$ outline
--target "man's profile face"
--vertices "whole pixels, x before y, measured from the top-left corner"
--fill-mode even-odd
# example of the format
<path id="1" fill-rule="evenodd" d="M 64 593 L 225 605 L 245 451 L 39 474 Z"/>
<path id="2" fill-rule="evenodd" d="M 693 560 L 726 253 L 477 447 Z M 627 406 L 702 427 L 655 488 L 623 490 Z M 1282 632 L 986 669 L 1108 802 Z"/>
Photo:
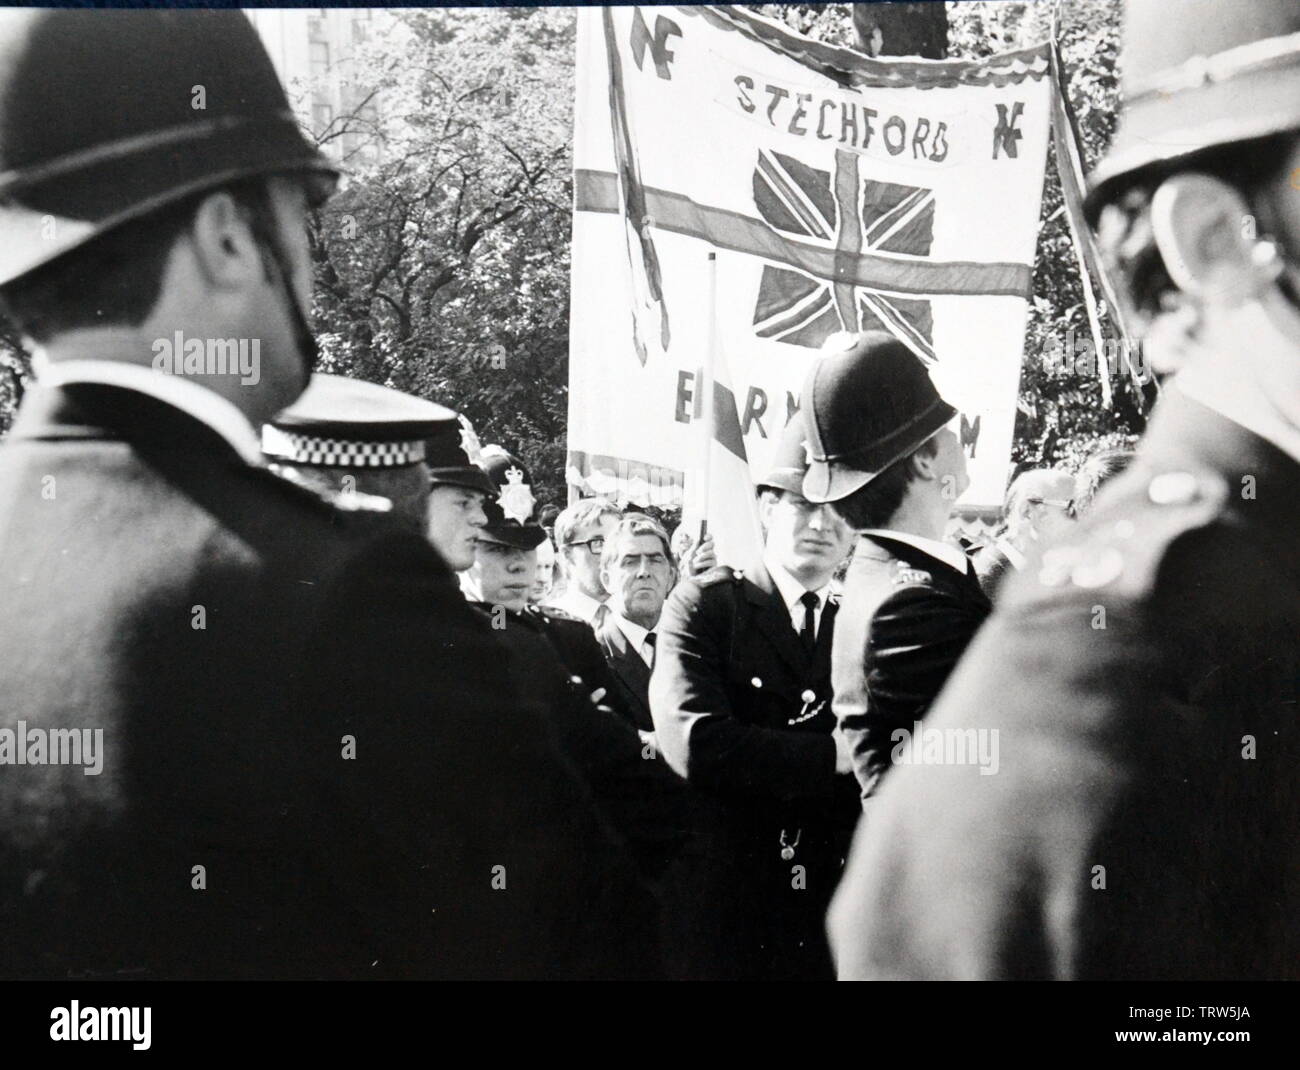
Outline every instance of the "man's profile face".
<path id="1" fill-rule="evenodd" d="M 474 564 L 470 571 L 471 577 L 476 580 L 483 602 L 495 605 L 502 605 L 513 611 L 524 610 L 536 577 L 537 567 L 537 549 L 526 550 L 481 537 L 477 540 Z"/>
<path id="2" fill-rule="evenodd" d="M 574 532 L 564 550 L 570 582 L 575 584 L 590 597 L 603 601 L 609 593 L 601 582 L 600 565 L 603 543 L 618 525 L 618 516 L 602 515 L 597 521 L 579 526 Z M 592 540 L 599 540 L 593 545 Z"/>
<path id="3" fill-rule="evenodd" d="M 647 628 L 655 627 L 674 578 L 673 566 L 663 541 L 657 535 L 624 533 L 617 537 L 602 574 L 604 585 L 610 592 L 610 607 L 623 616 Z"/>
<path id="4" fill-rule="evenodd" d="M 484 494 L 479 491 L 452 485 L 438 485 L 433 487 L 429 499 L 426 530 L 427 537 L 454 571 L 464 571 L 475 563 L 477 535 L 487 521 L 483 508 Z"/>
<path id="5" fill-rule="evenodd" d="M 1073 525 L 1070 504 L 1074 498 L 1075 480 L 1065 472 L 1044 483 L 1030 503 L 1029 521 L 1037 539 L 1043 541 L 1054 541 Z"/>
<path id="6" fill-rule="evenodd" d="M 819 587 L 828 580 L 835 567 L 847 556 L 853 535 L 847 525 L 829 504 L 819 505 L 810 502 L 801 495 L 787 490 L 764 493 L 760 509 L 766 533 L 765 550 L 775 561 L 797 578 L 809 578 Z"/>

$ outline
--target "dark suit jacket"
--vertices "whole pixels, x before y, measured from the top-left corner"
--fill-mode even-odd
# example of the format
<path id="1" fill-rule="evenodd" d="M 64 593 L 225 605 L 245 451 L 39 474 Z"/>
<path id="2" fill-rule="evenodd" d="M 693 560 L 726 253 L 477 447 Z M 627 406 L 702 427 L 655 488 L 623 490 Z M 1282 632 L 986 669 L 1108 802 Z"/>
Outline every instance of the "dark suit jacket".
<path id="1" fill-rule="evenodd" d="M 878 536 L 861 535 L 846 578 L 834 645 L 834 711 L 854 754 L 855 769 L 864 799 L 872 794 L 891 761 L 897 729 L 913 733 L 914 725 L 926 712 L 991 607 L 972 572 L 963 573 L 907 543 Z"/>
<path id="2" fill-rule="evenodd" d="M 611 674 L 615 708 L 625 711 L 637 729 L 648 732 L 654 730 L 648 695 L 651 670 L 639 653 L 631 647 L 625 635 L 610 614 L 606 616 L 595 635 Z"/>
<path id="3" fill-rule="evenodd" d="M 823 610 L 814 658 L 805 653 L 771 577 L 760 567 L 741 573 L 723 567 L 682 582 L 669 597 L 658 627 L 657 657 L 650 684 L 650 700 L 659 747 L 696 790 L 707 843 L 682 914 L 682 946 L 689 951 L 685 974 L 695 977 L 793 979 L 831 976 L 823 926 L 824 909 L 837 880 L 857 807 L 852 778 L 835 773 L 834 721 L 830 708 L 830 650 L 838 615 L 833 602 Z M 791 859 L 782 858 L 782 839 L 795 848 Z"/>
<path id="4" fill-rule="evenodd" d="M 460 596 L 448 570 L 426 542 L 373 516 L 350 515 L 238 457 L 227 443 L 189 415 L 139 393 L 112 387 L 73 385 L 30 392 L 0 456 L 0 729 L 102 729 L 106 758 L 97 777 L 69 765 L 0 767 L 0 976 L 291 977 L 518 977 L 638 975 L 654 941 L 637 928 L 639 886 L 631 863 L 607 837 L 539 711 L 508 685 L 508 653 Z"/>
<path id="5" fill-rule="evenodd" d="M 940 730 L 999 729 L 1000 764 L 995 776 L 969 766 L 903 766 L 891 773 L 867 815 L 831 919 L 843 977 L 1146 979 L 1300 979 L 1300 912 L 1295 908 L 1300 859 L 1300 721 L 1296 717 L 1300 658 L 1300 549 L 1295 538 L 1300 465 L 1266 442 L 1173 389 L 1167 390 L 1130 469 L 1109 485 L 1064 542 L 1046 551 L 1040 567 L 1016 574 L 926 721 Z"/>
<path id="6" fill-rule="evenodd" d="M 979 548 L 971 559 L 981 586 L 985 593 L 991 601 L 995 599 L 997 590 L 1008 575 L 1016 571 L 1015 567 L 1007 556 L 994 541 L 990 541 Z"/>

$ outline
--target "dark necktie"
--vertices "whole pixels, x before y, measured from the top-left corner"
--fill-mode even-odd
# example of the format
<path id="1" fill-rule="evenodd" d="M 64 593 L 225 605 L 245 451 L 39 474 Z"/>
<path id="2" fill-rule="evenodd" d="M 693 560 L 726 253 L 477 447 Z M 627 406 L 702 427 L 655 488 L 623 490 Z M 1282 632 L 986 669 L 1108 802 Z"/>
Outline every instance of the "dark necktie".
<path id="1" fill-rule="evenodd" d="M 807 654 L 812 657 L 816 642 L 816 621 L 815 612 L 819 604 L 819 597 L 817 593 L 807 590 L 800 598 L 804 611 L 802 626 L 799 633 L 801 642 Z"/>
<path id="2" fill-rule="evenodd" d="M 652 631 L 647 634 L 644 643 L 647 654 L 647 666 L 652 669 L 654 665 L 656 650 L 656 634 Z"/>

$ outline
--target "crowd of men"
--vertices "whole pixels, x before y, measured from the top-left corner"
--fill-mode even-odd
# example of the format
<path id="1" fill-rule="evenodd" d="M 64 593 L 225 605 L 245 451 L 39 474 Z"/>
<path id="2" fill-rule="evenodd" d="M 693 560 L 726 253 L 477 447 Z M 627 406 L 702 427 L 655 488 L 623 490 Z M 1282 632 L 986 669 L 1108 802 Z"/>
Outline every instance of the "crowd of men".
<path id="1" fill-rule="evenodd" d="M 36 352 L 37 378 L 0 453 L 0 977 L 105 978 L 1269 978 L 1295 976 L 1300 962 L 1296 690 L 1300 569 L 1293 532 L 1300 468 L 1300 16 L 1292 0 L 1226 6 L 1187 0 L 1177 21 L 1152 0 L 1128 2 L 1125 124 L 1093 181 L 1088 210 L 1139 328 L 1169 380 L 1141 445 L 1092 457 L 1080 473 L 1028 470 L 1012 481 L 997 535 L 971 547 L 950 538 L 953 504 L 967 484 L 954 410 L 909 348 L 884 332 L 852 336 L 817 359 L 756 495 L 764 545 L 758 561 L 717 562 L 711 540 L 595 498 L 542 518 L 527 460 L 479 439 L 453 410 L 376 385 L 313 372 L 307 208 L 332 190 L 334 167 L 303 139 L 256 33 L 239 12 L 6 11 L 0 21 L 0 302 Z M 259 339 L 256 383 L 204 364 L 202 339 Z M 193 367 L 154 365 L 157 338 L 200 340 Z M 103 738 L 99 769 L 77 759 L 72 738 Z M 190 108 L 193 85 L 206 86 L 207 110 Z"/>

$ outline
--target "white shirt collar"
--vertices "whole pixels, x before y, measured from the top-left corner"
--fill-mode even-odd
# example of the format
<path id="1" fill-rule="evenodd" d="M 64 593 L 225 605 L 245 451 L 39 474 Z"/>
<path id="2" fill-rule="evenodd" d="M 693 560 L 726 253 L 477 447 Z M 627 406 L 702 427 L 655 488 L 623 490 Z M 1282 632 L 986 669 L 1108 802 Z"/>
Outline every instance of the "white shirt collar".
<path id="1" fill-rule="evenodd" d="M 589 624 L 593 624 L 598 610 L 604 603 L 593 598 L 577 587 L 573 586 L 566 589 L 562 595 L 552 603 L 554 607 L 580 619 Z"/>
<path id="2" fill-rule="evenodd" d="M 803 611 L 801 600 L 808 589 L 788 572 L 785 568 L 764 554 L 762 560 L 778 591 L 788 611 L 794 614 L 797 610 L 801 615 Z M 812 592 L 818 595 L 818 614 L 825 605 L 832 586 L 828 583 Z"/>
<path id="3" fill-rule="evenodd" d="M 264 464 L 258 437 L 250 422 L 236 406 L 215 392 L 195 382 L 138 365 L 110 360 L 78 359 L 56 362 L 38 358 L 34 363 L 39 385 L 55 387 L 78 383 L 97 384 L 118 387 L 146 395 L 183 412 L 207 426 L 229 444 L 241 458 L 251 465 L 260 466 Z"/>
<path id="4" fill-rule="evenodd" d="M 968 559 L 959 546 L 910 533 L 884 529 L 867 529 L 860 532 L 861 535 L 877 536 L 905 543 L 950 566 L 965 576 L 968 571 Z"/>
<path id="5" fill-rule="evenodd" d="M 1022 570 L 1025 566 L 1027 560 L 1026 556 L 1004 537 L 997 537 L 994 544 L 1003 554 L 1015 569 Z"/>
<path id="6" fill-rule="evenodd" d="M 646 639 L 651 634 L 650 630 L 616 612 L 611 609 L 609 618 L 613 621 L 624 635 L 637 653 L 649 664 L 650 660 L 647 656 Z"/>

